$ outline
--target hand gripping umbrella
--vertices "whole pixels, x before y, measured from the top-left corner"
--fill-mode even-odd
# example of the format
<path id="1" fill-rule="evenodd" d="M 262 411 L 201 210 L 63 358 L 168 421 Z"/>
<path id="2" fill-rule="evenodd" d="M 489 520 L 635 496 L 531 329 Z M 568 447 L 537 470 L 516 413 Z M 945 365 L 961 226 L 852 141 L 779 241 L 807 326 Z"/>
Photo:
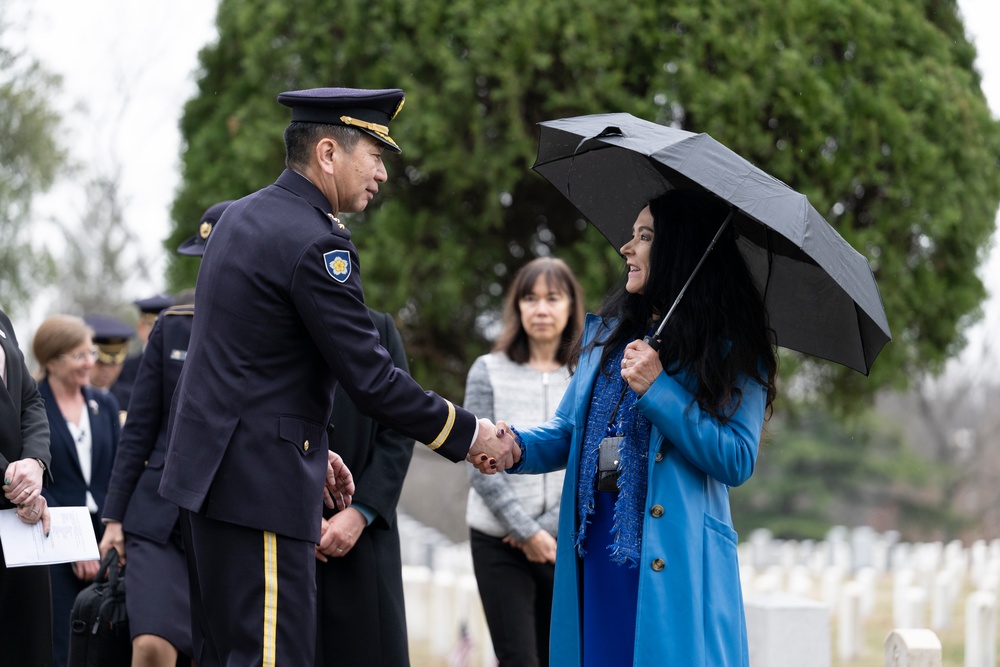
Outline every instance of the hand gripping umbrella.
<path id="1" fill-rule="evenodd" d="M 542 122 L 538 153 L 533 169 L 555 186 L 617 248 L 628 240 L 636 215 L 648 202 L 672 188 L 701 188 L 730 204 L 730 214 L 722 228 L 733 225 L 738 245 L 761 295 L 778 345 L 848 366 L 867 375 L 874 360 L 891 336 L 878 288 L 867 260 L 844 240 L 809 203 L 806 197 L 753 165 L 706 134 L 691 133 L 639 119 L 625 112 L 584 116 Z M 683 294 L 684 288 L 663 321 L 667 320 Z"/>

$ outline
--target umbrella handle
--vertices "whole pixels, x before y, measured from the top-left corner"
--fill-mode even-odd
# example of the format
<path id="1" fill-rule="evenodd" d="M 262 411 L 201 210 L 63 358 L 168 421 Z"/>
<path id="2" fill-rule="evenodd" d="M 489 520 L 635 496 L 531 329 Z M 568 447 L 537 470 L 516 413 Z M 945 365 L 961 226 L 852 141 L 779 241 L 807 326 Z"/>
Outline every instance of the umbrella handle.
<path id="1" fill-rule="evenodd" d="M 735 214 L 735 207 L 731 207 L 728 215 L 716 233 L 678 294 L 675 300 L 660 323 L 653 335 L 648 335 L 643 338 L 643 342 L 650 346 L 654 350 L 659 350 L 662 343 L 661 335 L 665 325 L 671 317 L 679 304 L 689 286 L 700 269 L 709 254 Z"/>

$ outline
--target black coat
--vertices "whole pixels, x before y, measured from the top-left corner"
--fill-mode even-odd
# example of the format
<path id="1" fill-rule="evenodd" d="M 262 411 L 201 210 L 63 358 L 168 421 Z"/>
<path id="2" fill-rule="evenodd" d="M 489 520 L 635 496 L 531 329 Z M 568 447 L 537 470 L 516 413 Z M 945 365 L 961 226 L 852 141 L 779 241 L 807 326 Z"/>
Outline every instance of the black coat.
<path id="1" fill-rule="evenodd" d="M 27 369 L 9 318 L 0 310 L 0 343 L 6 358 L 7 386 L 0 382 L 0 467 L 5 471 L 11 462 L 26 458 L 42 459 L 48 469 L 51 463 L 48 420 L 45 410 L 45 404 L 33 379 Z M 8 509 L 14 506 L 0 494 L 0 509 Z"/>
<path id="2" fill-rule="evenodd" d="M 4 664 L 33 665 L 51 665 L 51 638 L 52 618 L 49 570 L 47 566 L 7 568 L 0 549 L 0 644 Z M 0 383 L 0 475 L 12 462 L 28 458 L 38 458 L 50 467 L 49 429 L 44 402 L 33 379 L 27 369 L 9 318 L 0 309 L 0 346 L 5 356 L 7 383 Z M 14 506 L 0 493 L 0 509 L 9 509 Z"/>
<path id="3" fill-rule="evenodd" d="M 178 521 L 179 507 L 161 497 L 158 492 L 166 451 L 168 418 L 172 399 L 187 352 L 194 312 L 193 304 L 170 307 L 161 313 L 151 331 L 131 393 L 131 409 L 128 414 L 115 460 L 107 499 L 102 517 L 122 522 L 124 530 L 162 544 L 166 543 Z"/>
<path id="4" fill-rule="evenodd" d="M 352 549 L 344 556 L 317 563 L 317 667 L 404 667 L 409 664 L 398 527 L 396 523 L 396 508 L 413 450 L 413 441 L 360 414 L 344 391 L 338 387 L 333 407 L 331 448 L 342 456 L 354 476 L 357 491 L 352 501 L 375 511 L 375 518 L 363 531 Z M 389 316 L 372 311 L 371 316 L 379 332 L 381 341 L 397 366 L 405 371 L 408 367 L 400 336 Z M 333 511 L 326 509 L 324 516 L 330 516 Z"/>
<path id="5" fill-rule="evenodd" d="M 121 410 L 127 412 L 133 390 L 133 387 L 143 355 L 139 354 L 131 355 L 126 358 L 118 377 L 115 382 L 109 389 L 118 402 Z"/>

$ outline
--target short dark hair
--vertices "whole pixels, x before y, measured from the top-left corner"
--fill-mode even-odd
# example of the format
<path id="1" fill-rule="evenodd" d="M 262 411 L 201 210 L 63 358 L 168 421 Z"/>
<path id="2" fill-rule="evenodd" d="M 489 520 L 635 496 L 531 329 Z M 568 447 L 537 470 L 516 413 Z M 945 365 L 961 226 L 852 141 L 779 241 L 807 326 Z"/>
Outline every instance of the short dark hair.
<path id="1" fill-rule="evenodd" d="M 308 165 L 312 148 L 320 141 L 325 138 L 331 138 L 347 151 L 352 152 L 360 138 L 365 135 L 360 130 L 351 127 L 309 122 L 292 122 L 285 129 L 284 136 L 286 151 L 286 166 L 290 169 L 303 169 Z"/>
<path id="2" fill-rule="evenodd" d="M 514 362 L 524 364 L 530 360 L 529 340 L 521 321 L 519 302 L 525 295 L 530 294 L 539 278 L 543 278 L 549 288 L 564 292 L 570 300 L 569 318 L 561 336 L 561 343 L 555 359 L 561 364 L 567 364 L 571 357 L 573 345 L 582 331 L 585 315 L 583 289 L 572 271 L 564 261 L 551 257 L 541 257 L 531 261 L 519 269 L 508 288 L 504 302 L 503 328 L 493 350 L 503 352 Z"/>

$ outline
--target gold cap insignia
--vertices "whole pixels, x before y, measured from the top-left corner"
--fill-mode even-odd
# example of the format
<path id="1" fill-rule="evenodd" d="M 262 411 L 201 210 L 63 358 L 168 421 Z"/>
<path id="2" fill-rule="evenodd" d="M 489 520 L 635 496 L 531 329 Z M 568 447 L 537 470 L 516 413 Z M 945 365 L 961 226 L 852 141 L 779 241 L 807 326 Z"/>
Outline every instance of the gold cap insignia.
<path id="1" fill-rule="evenodd" d="M 206 220 L 201 223 L 199 227 L 199 234 L 200 238 L 204 240 L 208 238 L 211 232 L 213 227 L 212 223 Z"/>

